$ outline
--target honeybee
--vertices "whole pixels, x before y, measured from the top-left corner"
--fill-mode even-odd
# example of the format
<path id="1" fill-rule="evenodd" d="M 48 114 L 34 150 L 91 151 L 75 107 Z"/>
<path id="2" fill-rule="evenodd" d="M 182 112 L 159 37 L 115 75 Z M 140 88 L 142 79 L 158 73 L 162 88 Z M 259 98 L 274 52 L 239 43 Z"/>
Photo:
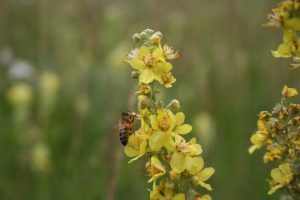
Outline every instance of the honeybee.
<path id="1" fill-rule="evenodd" d="M 120 142 L 125 146 L 128 142 L 129 136 L 132 134 L 133 130 L 133 124 L 135 119 L 139 119 L 140 121 L 141 116 L 138 114 L 134 112 L 122 112 L 121 114 L 121 118 L 119 122 L 119 134 Z"/>

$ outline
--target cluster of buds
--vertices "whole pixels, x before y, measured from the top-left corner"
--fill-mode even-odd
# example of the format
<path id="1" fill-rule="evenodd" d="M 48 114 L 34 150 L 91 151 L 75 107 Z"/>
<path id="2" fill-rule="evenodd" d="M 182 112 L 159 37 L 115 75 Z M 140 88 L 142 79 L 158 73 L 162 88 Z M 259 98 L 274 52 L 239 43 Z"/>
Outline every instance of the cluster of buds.
<path id="1" fill-rule="evenodd" d="M 149 176 L 149 183 L 153 182 L 153 187 L 150 193 L 150 200 L 163 200 L 167 199 L 178 200 L 192 199 L 203 200 L 212 200 L 210 195 L 203 193 L 204 189 L 211 191 L 212 187 L 206 182 L 215 172 L 214 168 L 210 167 L 204 167 L 204 162 L 201 156 L 202 150 L 201 146 L 196 141 L 196 137 L 188 141 L 182 136 L 192 132 L 192 126 L 188 124 L 184 123 L 185 119 L 184 113 L 180 111 L 180 104 L 178 100 L 173 100 L 165 106 L 162 101 L 157 98 L 160 86 L 167 88 L 171 87 L 176 80 L 171 71 L 173 67 L 169 61 L 179 57 L 179 53 L 168 45 L 161 45 L 162 33 L 147 29 L 140 33 L 134 34 L 133 40 L 142 44 L 139 48 L 133 49 L 123 61 L 129 64 L 134 70 L 132 74 L 134 79 L 138 79 L 140 88 L 137 92 L 138 98 L 138 113 L 140 121 L 140 127 L 130 135 L 124 149 L 126 155 L 133 158 L 128 162 L 130 163 L 147 154 L 147 161 L 145 165 L 146 170 Z"/>
<path id="2" fill-rule="evenodd" d="M 300 152 L 300 105 L 288 102 L 289 98 L 296 96 L 298 93 L 296 89 L 284 86 L 282 93 L 282 97 L 281 102 L 274 107 L 271 113 L 266 111 L 260 112 L 257 124 L 257 129 L 256 133 L 252 135 L 250 140 L 253 144 L 249 149 L 249 153 L 252 154 L 257 149 L 265 147 L 266 151 L 263 157 L 264 162 L 267 163 L 273 161 L 279 161 L 279 167 L 271 170 L 271 175 L 272 179 L 270 182 L 270 190 L 267 194 L 271 194 L 279 189 L 285 187 L 290 191 L 289 193 L 293 196 L 299 196 L 300 192 L 300 158 L 299 160 Z"/>
<path id="3" fill-rule="evenodd" d="M 281 28 L 283 31 L 283 42 L 278 46 L 277 50 L 271 52 L 275 58 L 276 57 L 288 58 L 292 58 L 293 62 L 291 69 L 300 68 L 300 40 L 299 36 L 300 26 L 300 0 L 283 0 L 282 2 L 278 3 L 276 8 L 273 9 L 271 14 L 268 15 L 269 21 L 262 25 L 266 27 Z"/>

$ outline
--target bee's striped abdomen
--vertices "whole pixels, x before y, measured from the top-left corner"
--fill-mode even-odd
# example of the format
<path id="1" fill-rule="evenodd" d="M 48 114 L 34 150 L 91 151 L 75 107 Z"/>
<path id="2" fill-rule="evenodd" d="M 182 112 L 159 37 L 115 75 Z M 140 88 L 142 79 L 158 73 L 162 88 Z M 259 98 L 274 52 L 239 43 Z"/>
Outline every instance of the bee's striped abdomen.
<path id="1" fill-rule="evenodd" d="M 125 146 L 128 142 L 128 135 L 129 137 L 128 131 L 130 130 L 125 129 L 121 129 L 119 134 L 120 142 Z"/>

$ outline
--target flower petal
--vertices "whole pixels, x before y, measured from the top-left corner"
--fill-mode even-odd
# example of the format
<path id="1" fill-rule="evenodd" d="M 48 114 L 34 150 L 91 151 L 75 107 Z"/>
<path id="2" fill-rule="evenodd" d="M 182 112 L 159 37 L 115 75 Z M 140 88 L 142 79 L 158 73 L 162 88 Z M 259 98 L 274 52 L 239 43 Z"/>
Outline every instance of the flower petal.
<path id="1" fill-rule="evenodd" d="M 286 43 L 283 43 L 279 45 L 277 50 L 275 51 L 271 51 L 272 55 L 276 58 L 283 57 L 283 58 L 287 58 L 292 56 L 292 50 L 291 46 Z"/>
<path id="2" fill-rule="evenodd" d="M 191 132 L 192 128 L 192 126 L 188 124 L 184 124 L 180 126 L 178 126 L 176 127 L 174 131 L 174 132 L 178 134 L 182 134 L 183 135 L 188 133 Z"/>
<path id="3" fill-rule="evenodd" d="M 154 74 L 152 70 L 150 69 L 146 69 L 142 71 L 139 77 L 140 82 L 147 84 L 148 84 L 154 80 Z"/>
<path id="4" fill-rule="evenodd" d="M 283 185 L 279 184 L 281 185 L 277 185 L 273 187 L 272 187 L 270 191 L 268 191 L 268 195 L 271 195 L 272 194 L 279 189 L 285 186 Z"/>
<path id="5" fill-rule="evenodd" d="M 128 163 L 130 163 L 136 160 L 141 157 L 146 153 L 147 147 L 147 140 L 145 140 L 141 143 L 140 148 L 140 150 L 137 156 L 129 161 Z"/>
<path id="6" fill-rule="evenodd" d="M 186 156 L 185 164 L 186 166 L 187 171 L 192 175 L 194 175 L 198 173 L 203 168 L 204 162 L 202 158 L 200 157 L 193 157 L 193 158 L 189 156 Z"/>
<path id="7" fill-rule="evenodd" d="M 285 183 L 285 179 L 284 176 L 279 168 L 275 168 L 271 170 L 271 177 L 278 183 Z"/>
<path id="8" fill-rule="evenodd" d="M 288 98 L 290 98 L 298 95 L 298 93 L 297 89 L 293 88 L 289 88 L 285 85 L 282 91 L 282 95 Z"/>
<path id="9" fill-rule="evenodd" d="M 150 118 L 151 125 L 153 130 L 159 130 L 159 127 L 157 122 L 156 117 L 155 115 L 151 115 Z"/>
<path id="10" fill-rule="evenodd" d="M 176 146 L 175 142 L 171 134 L 166 134 L 165 138 L 164 147 L 166 147 L 169 151 L 173 151 L 175 150 L 175 146 Z"/>
<path id="11" fill-rule="evenodd" d="M 153 54 L 153 55 L 155 58 L 155 60 L 160 61 L 165 61 L 164 55 L 162 49 L 160 48 L 155 48 L 155 49 L 152 54 Z"/>
<path id="12" fill-rule="evenodd" d="M 288 163 L 283 164 L 279 165 L 279 169 L 280 169 L 284 177 L 285 177 L 286 183 L 288 183 L 293 179 L 293 175 L 290 164 Z"/>
<path id="13" fill-rule="evenodd" d="M 170 165 L 172 169 L 173 170 L 177 173 L 180 173 L 184 171 L 185 169 L 185 155 L 183 155 L 177 152 L 174 152 L 174 153 L 171 160 Z"/>
<path id="14" fill-rule="evenodd" d="M 176 124 L 178 126 L 179 126 L 184 123 L 185 117 L 184 113 L 182 112 L 177 112 L 175 116 Z"/>
<path id="15" fill-rule="evenodd" d="M 196 176 L 198 177 L 200 181 L 205 181 L 211 177 L 215 172 L 214 168 L 210 167 L 206 168 L 205 168 Z"/>
<path id="16" fill-rule="evenodd" d="M 171 198 L 173 199 L 171 200 L 185 200 L 185 195 L 183 193 L 179 193 L 177 194 Z"/>
<path id="17" fill-rule="evenodd" d="M 201 198 L 201 200 L 212 200 L 212 197 L 210 195 L 206 194 L 207 195 L 203 195 Z"/>
<path id="18" fill-rule="evenodd" d="M 150 54 L 150 50 L 147 46 L 143 45 L 144 46 L 141 46 L 139 50 L 139 54 L 140 58 L 142 58 L 149 54 Z"/>
<path id="19" fill-rule="evenodd" d="M 210 184 L 205 183 L 201 181 L 199 181 L 198 184 L 210 191 L 212 191 L 212 188 Z"/>
<path id="20" fill-rule="evenodd" d="M 254 151 L 258 149 L 257 145 L 251 145 L 253 146 L 249 147 L 248 152 L 249 154 L 253 154 Z"/>
<path id="21" fill-rule="evenodd" d="M 133 59 L 129 62 L 129 63 L 131 67 L 141 72 L 142 71 L 144 70 L 146 66 L 145 67 L 145 63 L 141 60 L 137 58 Z"/>
<path id="22" fill-rule="evenodd" d="M 162 61 L 160 61 L 156 63 L 153 70 L 154 70 L 155 74 L 156 74 L 160 76 L 164 73 L 167 72 L 168 72 L 172 69 L 172 65 L 170 63 Z"/>
<path id="23" fill-rule="evenodd" d="M 155 180 L 161 176 L 165 174 L 166 171 L 162 165 L 160 161 L 156 156 L 152 156 L 151 159 L 151 167 L 155 169 L 155 174 L 152 174 L 152 178 L 147 182 L 151 182 Z"/>
<path id="24" fill-rule="evenodd" d="M 149 138 L 149 145 L 151 149 L 151 150 L 155 151 L 159 151 L 164 144 L 165 140 L 165 134 L 161 132 L 156 132 L 152 134 Z"/>
<path id="25" fill-rule="evenodd" d="M 124 149 L 125 154 L 129 157 L 133 157 L 138 155 L 139 153 L 139 151 L 138 151 L 132 147 L 128 145 L 126 145 Z"/>

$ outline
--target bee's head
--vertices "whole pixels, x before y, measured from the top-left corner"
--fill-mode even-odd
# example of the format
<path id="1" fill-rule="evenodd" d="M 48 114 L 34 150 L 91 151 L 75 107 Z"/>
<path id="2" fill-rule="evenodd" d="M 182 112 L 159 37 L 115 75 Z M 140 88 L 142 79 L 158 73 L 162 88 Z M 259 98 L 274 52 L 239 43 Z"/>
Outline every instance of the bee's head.
<path id="1" fill-rule="evenodd" d="M 133 123 L 135 119 L 139 119 L 141 118 L 140 115 L 134 112 L 122 112 L 121 115 L 121 117 L 127 121 L 129 123 Z"/>

